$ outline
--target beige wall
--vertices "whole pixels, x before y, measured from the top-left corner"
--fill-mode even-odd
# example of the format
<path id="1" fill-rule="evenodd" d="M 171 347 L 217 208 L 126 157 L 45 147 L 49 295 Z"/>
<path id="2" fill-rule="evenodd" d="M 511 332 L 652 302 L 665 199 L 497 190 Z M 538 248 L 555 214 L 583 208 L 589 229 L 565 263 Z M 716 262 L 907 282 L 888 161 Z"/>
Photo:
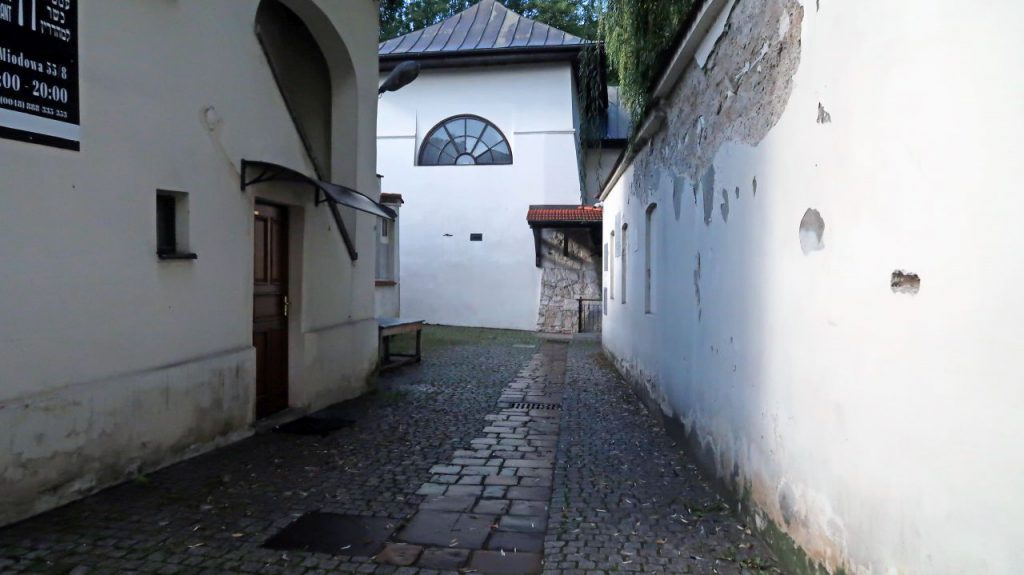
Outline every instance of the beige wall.
<path id="1" fill-rule="evenodd" d="M 0 428 L 10 430 L 0 440 L 0 523 L 14 520 L 125 477 L 134 468 L 148 469 L 245 433 L 253 417 L 254 354 L 251 346 L 253 202 L 258 197 L 291 205 L 291 404 L 311 408 L 356 395 L 363 389 L 376 357 L 376 327 L 373 321 L 374 217 L 350 214 L 361 258 L 351 264 L 326 208 L 314 206 L 308 188 L 266 184 L 239 192 L 239 168 L 242 158 L 270 161 L 313 173 L 253 30 L 257 0 L 184 0 L 176 2 L 130 2 L 96 0 L 80 6 L 81 153 L 0 140 L 0 171 L 4 173 L 5 207 L 0 212 L 0 259 L 5 267 L 0 290 Z M 284 0 L 308 23 L 330 61 L 336 95 L 334 179 L 375 195 L 376 37 L 376 5 L 362 0 Z M 155 197 L 157 189 L 189 192 L 189 248 L 200 256 L 195 262 L 161 262 L 156 258 Z"/>
<path id="2" fill-rule="evenodd" d="M 1016 574 L 1024 561 L 1022 541 L 1024 397 L 1019 359 L 1024 308 L 1018 288 L 1024 278 L 1023 194 L 1019 193 L 1019 141 L 1024 123 L 1024 85 L 1019 65 L 1024 45 L 1019 29 L 1024 7 L 1019 1 L 879 0 L 800 2 L 793 0 L 736 0 L 688 62 L 686 74 L 667 100 L 666 123 L 605 199 L 605 237 L 628 223 L 628 300 L 620 301 L 622 254 L 615 254 L 615 294 L 604 322 L 604 344 L 617 363 L 665 418 L 688 432 L 696 454 L 753 509 L 754 523 L 791 557 L 794 545 L 834 574 Z M 645 212 L 653 203 L 653 309 L 648 315 L 644 307 Z M 921 277 L 918 291 L 896 276 L 897 270 Z"/>

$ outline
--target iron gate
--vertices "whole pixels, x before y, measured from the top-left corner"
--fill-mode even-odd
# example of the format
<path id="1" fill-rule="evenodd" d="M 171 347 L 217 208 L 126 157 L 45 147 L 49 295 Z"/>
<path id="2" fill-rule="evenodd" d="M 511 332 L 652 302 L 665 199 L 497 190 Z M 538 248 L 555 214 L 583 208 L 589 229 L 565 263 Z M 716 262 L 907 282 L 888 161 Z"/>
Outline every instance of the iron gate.
<path id="1" fill-rule="evenodd" d="M 600 299 L 594 299 L 578 298 L 578 329 L 579 333 L 597 333 L 601 332 L 602 320 L 602 303 Z"/>

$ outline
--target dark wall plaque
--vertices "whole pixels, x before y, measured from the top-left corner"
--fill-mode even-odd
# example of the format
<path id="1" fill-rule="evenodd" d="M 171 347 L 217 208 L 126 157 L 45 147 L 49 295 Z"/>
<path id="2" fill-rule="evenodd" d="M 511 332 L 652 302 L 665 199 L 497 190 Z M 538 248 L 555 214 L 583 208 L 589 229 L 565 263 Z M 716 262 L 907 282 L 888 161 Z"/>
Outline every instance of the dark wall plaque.
<path id="1" fill-rule="evenodd" d="M 79 0 L 0 0 L 0 137 L 77 150 L 80 142 L 77 17 Z"/>

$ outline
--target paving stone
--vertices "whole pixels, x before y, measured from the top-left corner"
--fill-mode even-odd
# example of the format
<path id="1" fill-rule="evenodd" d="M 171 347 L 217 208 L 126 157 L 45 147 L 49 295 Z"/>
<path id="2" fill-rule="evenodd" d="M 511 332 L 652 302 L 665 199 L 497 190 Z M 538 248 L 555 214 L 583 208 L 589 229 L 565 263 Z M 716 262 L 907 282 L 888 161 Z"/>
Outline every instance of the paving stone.
<path id="1" fill-rule="evenodd" d="M 478 496 L 482 495 L 483 490 L 483 486 L 463 485 L 455 485 L 448 487 L 446 494 L 455 496 L 462 495 L 467 495 Z"/>
<path id="2" fill-rule="evenodd" d="M 463 467 L 456 465 L 436 465 L 430 468 L 430 473 L 437 474 L 444 474 L 455 475 L 459 474 Z"/>
<path id="3" fill-rule="evenodd" d="M 527 487 L 551 487 L 553 483 L 552 478 L 534 477 L 522 477 L 518 478 L 520 486 Z"/>
<path id="4" fill-rule="evenodd" d="M 506 461 L 505 465 L 508 467 L 531 468 L 539 468 L 548 469 L 553 467 L 552 461 L 547 459 L 541 460 L 533 460 L 527 459 L 525 460 L 512 460 Z"/>
<path id="5" fill-rule="evenodd" d="M 476 497 L 472 495 L 467 496 L 447 495 L 429 497 L 420 504 L 419 510 L 453 511 L 460 512 L 470 511 L 476 502 Z"/>
<path id="6" fill-rule="evenodd" d="M 508 499 L 517 499 L 539 501 L 548 501 L 551 497 L 551 489 L 542 487 L 510 487 L 507 494 Z"/>
<path id="7" fill-rule="evenodd" d="M 477 475 L 482 476 L 497 475 L 499 471 L 496 467 L 490 466 L 467 466 L 462 469 L 461 474 L 464 475 Z"/>
<path id="8" fill-rule="evenodd" d="M 489 476 L 484 479 L 484 486 L 515 486 L 519 484 L 520 478 L 513 476 L 506 476 L 499 475 L 495 476 Z"/>
<path id="9" fill-rule="evenodd" d="M 457 457 L 452 460 L 453 465 L 472 466 L 482 466 L 487 464 L 487 459 L 477 458 Z"/>
<path id="10" fill-rule="evenodd" d="M 418 561 L 417 566 L 423 569 L 432 569 L 448 571 L 460 570 L 467 563 L 470 553 L 468 549 L 444 548 L 437 548 L 431 547 L 424 550 Z"/>
<path id="11" fill-rule="evenodd" d="M 497 529 L 500 531 L 505 531 L 535 533 L 543 534 L 546 529 L 547 521 L 547 516 L 506 515 L 501 517 Z"/>
<path id="12" fill-rule="evenodd" d="M 495 551 L 474 551 L 471 556 L 468 569 L 476 571 L 484 575 L 535 575 L 541 572 L 541 554 L 524 552 L 514 553 Z"/>
<path id="13" fill-rule="evenodd" d="M 378 563 L 400 566 L 409 566 L 415 563 L 423 549 L 422 547 L 403 543 L 388 543 L 382 551 L 378 553 L 374 559 Z"/>
<path id="14" fill-rule="evenodd" d="M 511 502 L 507 500 L 497 499 L 485 499 L 479 501 L 473 509 L 474 513 L 494 515 L 502 515 L 507 513 Z"/>
<path id="15" fill-rule="evenodd" d="M 421 511 L 415 514 L 405 528 L 398 533 L 397 540 L 422 545 L 473 549 L 481 549 L 496 519 L 494 516 L 436 511 Z"/>
<path id="16" fill-rule="evenodd" d="M 545 517 L 548 515 L 549 505 L 546 501 L 513 501 L 508 512 L 511 515 L 536 516 Z"/>
<path id="17" fill-rule="evenodd" d="M 503 486 L 486 486 L 482 494 L 483 498 L 504 498 L 506 495 L 508 487 Z"/>
<path id="18" fill-rule="evenodd" d="M 442 484 L 428 483 L 424 483 L 416 493 L 419 495 L 439 495 L 444 493 L 449 486 Z"/>
<path id="19" fill-rule="evenodd" d="M 487 542 L 487 549 L 492 550 L 503 550 L 507 552 L 522 552 L 541 553 L 544 549 L 544 533 L 504 532 L 495 532 Z"/>

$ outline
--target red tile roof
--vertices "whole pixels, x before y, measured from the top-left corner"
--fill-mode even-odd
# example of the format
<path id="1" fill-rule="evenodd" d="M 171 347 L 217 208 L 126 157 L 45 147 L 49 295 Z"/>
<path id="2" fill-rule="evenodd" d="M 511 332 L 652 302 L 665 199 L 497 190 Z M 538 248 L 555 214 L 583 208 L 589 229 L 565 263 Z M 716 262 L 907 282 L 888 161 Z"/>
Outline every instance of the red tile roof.
<path id="1" fill-rule="evenodd" d="M 603 218 L 603 209 L 591 206 L 556 205 L 532 205 L 529 210 L 527 217 L 528 223 L 551 222 L 583 223 L 596 222 L 601 222 Z"/>

